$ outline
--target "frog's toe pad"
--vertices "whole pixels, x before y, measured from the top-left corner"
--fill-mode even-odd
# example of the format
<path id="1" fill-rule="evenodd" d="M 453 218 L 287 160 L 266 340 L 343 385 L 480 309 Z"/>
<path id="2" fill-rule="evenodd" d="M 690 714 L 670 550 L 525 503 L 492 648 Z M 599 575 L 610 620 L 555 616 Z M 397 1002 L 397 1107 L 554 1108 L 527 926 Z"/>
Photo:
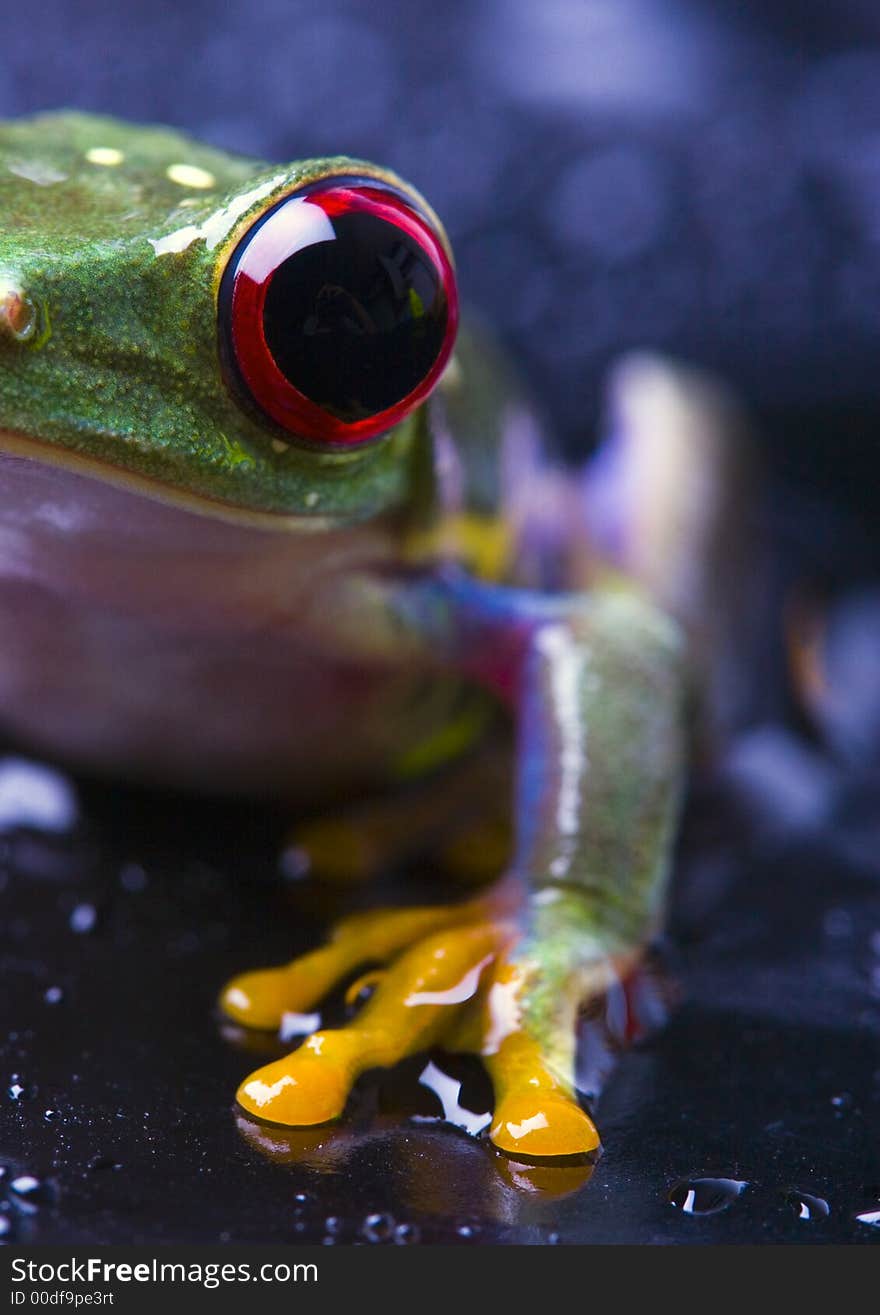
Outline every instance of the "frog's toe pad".
<path id="1" fill-rule="evenodd" d="M 236 1094 L 237 1103 L 250 1114 L 270 1122 L 290 1126 L 307 1126 L 328 1122 L 340 1116 L 347 1100 L 352 1080 L 349 1066 L 337 1058 L 321 1054 L 322 1045 L 329 1038 L 327 1033 L 314 1033 L 295 1054 L 269 1064 L 252 1073 L 241 1085 Z"/>
<path id="2" fill-rule="evenodd" d="M 591 1119 L 572 1098 L 562 1092 L 540 1093 L 526 1088 L 510 1093 L 497 1104 L 489 1135 L 494 1145 L 508 1154 L 536 1158 L 584 1155 L 596 1151 L 600 1145 L 599 1134 Z"/>

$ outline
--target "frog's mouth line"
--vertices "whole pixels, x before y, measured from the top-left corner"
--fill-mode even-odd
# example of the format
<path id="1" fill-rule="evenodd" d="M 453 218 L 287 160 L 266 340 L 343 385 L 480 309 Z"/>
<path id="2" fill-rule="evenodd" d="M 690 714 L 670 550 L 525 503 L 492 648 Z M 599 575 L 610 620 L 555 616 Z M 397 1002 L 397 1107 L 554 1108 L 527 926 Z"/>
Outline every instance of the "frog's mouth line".
<path id="1" fill-rule="evenodd" d="M 307 513 L 271 512 L 244 508 L 197 494 L 73 451 L 48 444 L 16 432 L 0 429 L 0 454 L 32 461 L 64 470 L 81 477 L 92 479 L 141 497 L 209 519 L 223 521 L 236 526 L 278 532 L 313 533 L 340 527 L 348 523 L 345 519 Z"/>

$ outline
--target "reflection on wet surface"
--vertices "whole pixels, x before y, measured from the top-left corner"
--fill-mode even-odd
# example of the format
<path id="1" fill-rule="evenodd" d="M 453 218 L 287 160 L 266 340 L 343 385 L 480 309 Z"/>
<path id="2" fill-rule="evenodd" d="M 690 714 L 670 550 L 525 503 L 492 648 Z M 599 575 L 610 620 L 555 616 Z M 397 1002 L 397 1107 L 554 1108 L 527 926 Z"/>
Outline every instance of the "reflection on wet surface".
<path id="1" fill-rule="evenodd" d="M 880 915 L 878 872 L 849 862 L 837 831 L 820 843 L 794 838 L 764 855 L 762 839 L 720 838 L 731 867 L 711 909 L 705 907 L 700 866 L 685 857 L 674 924 L 673 978 L 680 1000 L 665 1030 L 655 1030 L 616 1059 L 597 1105 L 605 1152 L 596 1163 L 531 1165 L 500 1155 L 477 1130 L 491 1106 L 491 1089 L 477 1062 L 436 1054 L 416 1056 L 391 1073 L 362 1076 L 338 1124 L 298 1131 L 271 1127 L 233 1110 L 230 1095 L 243 1069 L 241 1046 L 266 1061 L 291 1048 L 274 1034 L 248 1033 L 220 1023 L 213 1012 L 217 988 L 242 961 L 281 960 L 313 943 L 321 930 L 308 880 L 291 885 L 278 872 L 274 856 L 285 826 L 279 814 L 245 804 L 214 806 L 82 787 L 84 824 L 68 839 L 21 831 L 2 838 L 2 970 L 5 987 L 0 1046 L 0 1239 L 78 1242 L 255 1240 L 406 1245 L 431 1243 L 793 1240 L 868 1241 L 876 1238 L 880 1080 L 876 1062 L 877 1000 L 871 987 Z M 627 1034 L 628 1005 L 621 994 L 602 1023 L 603 1044 Z M 750 1185 L 707 1214 L 707 1178 Z M 85 904 L 101 911 L 88 935 L 74 931 L 70 915 Z M 323 1010 L 327 1027 L 348 1016 L 343 989 Z M 714 835 L 724 814 L 711 799 L 706 804 Z M 698 805 L 687 834 L 706 839 Z M 673 1209 L 669 1193 L 687 1186 Z"/>

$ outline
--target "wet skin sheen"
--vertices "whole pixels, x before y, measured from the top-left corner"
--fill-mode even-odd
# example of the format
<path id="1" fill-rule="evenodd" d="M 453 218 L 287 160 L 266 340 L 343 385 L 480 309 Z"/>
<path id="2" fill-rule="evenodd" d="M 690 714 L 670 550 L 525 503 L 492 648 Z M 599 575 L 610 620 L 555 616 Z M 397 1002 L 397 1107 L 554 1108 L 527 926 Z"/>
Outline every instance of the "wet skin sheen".
<path id="1" fill-rule="evenodd" d="M 585 1155 L 599 1147 L 598 1133 L 575 1095 L 576 1016 L 632 969 L 660 922 L 689 734 L 685 711 L 694 681 L 711 687 L 722 630 L 719 562 L 729 561 L 730 408 L 706 382 L 652 358 L 625 362 L 612 381 L 614 437 L 588 471 L 565 472 L 551 460 L 533 415 L 488 343 L 464 331 L 451 358 L 455 305 L 448 240 L 426 201 L 386 170 L 344 158 L 273 165 L 226 155 L 167 130 L 66 113 L 0 126 L 0 726 L 8 740 L 92 771 L 191 788 L 273 792 L 312 810 L 371 793 L 378 813 L 363 808 L 342 827 L 315 826 L 314 869 L 370 846 L 372 868 L 418 850 L 419 828 L 436 837 L 456 760 L 473 768 L 479 738 L 506 720 L 516 732 L 500 741 L 511 762 L 512 853 L 483 894 L 445 906 L 378 910 L 341 922 L 326 944 L 287 965 L 242 974 L 223 989 L 221 1008 L 243 1025 L 274 1030 L 285 1014 L 310 1012 L 337 983 L 369 965 L 382 967 L 368 1003 L 346 1028 L 313 1032 L 295 1052 L 244 1079 L 237 1100 L 254 1117 L 296 1126 L 339 1118 L 358 1074 L 434 1045 L 480 1054 L 495 1085 L 494 1145 L 525 1157 Z M 406 801 L 394 823 L 393 794 L 406 786 Z"/>

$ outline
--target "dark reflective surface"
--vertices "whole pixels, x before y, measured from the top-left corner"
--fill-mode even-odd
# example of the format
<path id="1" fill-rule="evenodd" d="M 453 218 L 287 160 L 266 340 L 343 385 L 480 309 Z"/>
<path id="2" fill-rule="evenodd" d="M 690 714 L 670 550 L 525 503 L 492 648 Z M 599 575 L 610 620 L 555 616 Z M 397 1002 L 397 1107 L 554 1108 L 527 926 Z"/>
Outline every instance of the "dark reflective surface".
<path id="1" fill-rule="evenodd" d="M 877 1229 L 854 1218 L 880 1209 L 876 1128 L 880 1112 L 880 1000 L 875 991 L 880 898 L 876 857 L 854 850 L 853 810 L 868 784 L 837 777 L 836 821 L 820 834 L 793 833 L 771 844 L 751 827 L 730 827 L 729 801 L 714 794 L 695 801 L 685 838 L 671 958 L 683 1001 L 665 1031 L 623 1056 L 597 1106 L 606 1151 L 595 1167 L 529 1166 L 503 1159 L 480 1140 L 439 1122 L 440 1101 L 420 1080 L 425 1060 L 361 1080 L 342 1124 L 294 1132 L 257 1124 L 234 1110 L 231 1093 L 248 1068 L 280 1051 L 276 1039 L 224 1030 L 212 1010 L 216 990 L 241 965 L 281 959 L 310 943 L 332 902 L 327 892 L 279 876 L 274 857 L 284 826 L 278 812 L 246 805 L 202 804 L 85 787 L 85 824 L 73 842 L 16 834 L 3 841 L 1 1063 L 5 1095 L 0 1103 L 1 1227 L 25 1240 L 78 1242 L 260 1240 L 367 1242 L 382 1244 L 525 1242 L 872 1241 Z M 748 1182 L 718 1213 L 702 1214 L 669 1203 L 678 1185 L 706 1178 Z M 478 1112 L 486 1107 L 486 1083 L 469 1064 L 433 1057 L 461 1083 L 459 1105 Z M 70 913 L 87 903 L 97 915 L 89 931 L 73 930 Z M 794 1198 L 826 1200 L 829 1211 L 794 1209 Z M 730 860 L 723 879 L 718 876 L 717 851 Z"/>

